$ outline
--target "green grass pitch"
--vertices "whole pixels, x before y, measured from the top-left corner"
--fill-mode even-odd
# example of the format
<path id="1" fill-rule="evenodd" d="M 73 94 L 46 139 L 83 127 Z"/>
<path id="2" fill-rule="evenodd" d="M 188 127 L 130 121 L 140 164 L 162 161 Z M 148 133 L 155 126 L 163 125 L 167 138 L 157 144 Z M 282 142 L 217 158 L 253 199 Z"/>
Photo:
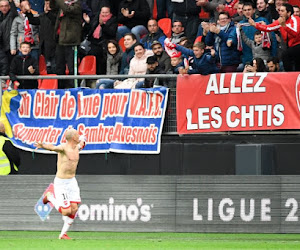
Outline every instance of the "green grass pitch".
<path id="1" fill-rule="evenodd" d="M 250 249 L 300 249 L 300 234 L 243 234 L 189 233 L 129 233 L 107 232 L 69 232 L 69 236 L 74 239 L 70 240 L 57 240 L 59 232 L 23 231 L 0 231 L 0 249 L 173 249 Z"/>

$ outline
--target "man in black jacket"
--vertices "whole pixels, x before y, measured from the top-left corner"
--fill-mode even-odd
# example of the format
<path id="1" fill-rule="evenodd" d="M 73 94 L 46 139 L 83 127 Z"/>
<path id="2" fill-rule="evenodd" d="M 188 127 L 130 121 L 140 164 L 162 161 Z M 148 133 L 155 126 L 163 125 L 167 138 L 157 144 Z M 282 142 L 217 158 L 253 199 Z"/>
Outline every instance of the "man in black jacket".
<path id="1" fill-rule="evenodd" d="M 20 164 L 20 158 L 18 150 L 16 149 L 12 143 L 7 137 L 5 133 L 5 129 L 4 125 L 1 121 L 0 124 L 0 158 L 1 164 L 0 171 L 0 175 L 17 174 L 18 172 L 18 168 Z"/>
<path id="2" fill-rule="evenodd" d="M 146 74 L 166 74 L 166 72 L 159 64 L 156 57 L 155 56 L 151 56 L 149 57 L 148 57 L 146 62 L 147 64 L 147 70 Z M 168 80 L 165 78 L 146 78 L 144 82 L 144 87 L 147 88 L 151 88 L 156 85 L 158 85 L 167 87 L 168 85 Z"/>
<path id="3" fill-rule="evenodd" d="M 197 5 L 197 1 L 193 0 L 174 1 L 172 0 L 173 6 L 173 21 L 178 20 L 182 23 L 185 29 L 186 36 L 187 36 L 189 40 L 193 42 L 195 39 L 197 34 L 198 26 L 200 23 L 199 14 L 201 10 L 201 6 Z"/>
<path id="4" fill-rule="evenodd" d="M 81 41 L 82 21 L 82 15 L 81 0 L 64 1 L 66 0 L 50 0 L 50 6 L 53 11 L 57 13 L 56 17 L 56 21 L 54 31 L 55 36 L 57 41 L 55 54 L 56 60 L 56 73 L 59 75 L 65 75 L 66 67 L 66 63 L 69 71 L 69 75 L 74 75 L 74 48 L 79 45 Z M 74 80 L 59 80 L 58 86 L 60 89 L 67 88 L 74 88 Z"/>
<path id="5" fill-rule="evenodd" d="M 151 46 L 153 53 L 157 60 L 160 67 L 161 68 L 166 72 L 170 71 L 171 69 L 171 59 L 169 55 L 167 53 L 163 48 L 161 43 L 158 41 L 154 41 Z"/>
<path id="6" fill-rule="evenodd" d="M 38 64 L 36 59 L 30 55 L 31 50 L 30 43 L 26 42 L 22 42 L 18 53 L 13 59 L 11 65 L 9 73 L 10 79 L 14 85 L 20 89 L 36 89 L 38 88 L 38 84 L 37 80 L 32 79 L 20 80 L 17 79 L 17 75 L 39 75 L 39 71 Z"/>
<path id="7" fill-rule="evenodd" d="M 150 19 L 147 24 L 148 32 L 148 34 L 142 38 L 140 42 L 142 43 L 145 49 L 149 49 L 150 51 L 153 42 L 155 41 L 159 41 L 162 45 L 163 44 L 165 39 L 166 39 L 166 35 L 163 32 L 158 25 L 158 22 L 154 19 Z"/>
<path id="8" fill-rule="evenodd" d="M 53 12 L 50 7 L 50 0 L 45 0 L 44 7 L 44 12 L 37 17 L 33 16 L 33 15 L 30 11 L 26 13 L 26 15 L 29 19 L 29 23 L 35 25 L 40 25 L 39 34 L 39 40 L 40 52 L 44 55 L 47 67 L 47 72 L 48 74 L 52 74 L 56 73 L 55 52 L 56 47 L 56 43 L 54 39 L 54 27 L 56 19 L 56 13 Z"/>

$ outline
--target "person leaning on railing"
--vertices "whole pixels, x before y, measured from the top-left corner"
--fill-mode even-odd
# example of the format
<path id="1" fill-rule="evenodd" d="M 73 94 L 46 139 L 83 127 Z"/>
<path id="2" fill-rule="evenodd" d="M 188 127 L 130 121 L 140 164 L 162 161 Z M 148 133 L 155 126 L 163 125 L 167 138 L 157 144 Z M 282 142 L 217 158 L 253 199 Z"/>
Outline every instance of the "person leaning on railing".
<path id="1" fill-rule="evenodd" d="M 186 58 L 187 59 L 188 58 L 194 62 L 190 66 L 186 59 L 182 63 L 182 67 L 179 67 L 178 70 L 180 74 L 199 74 L 206 75 L 216 73 L 220 72 L 219 71 L 216 64 L 217 57 L 214 49 L 211 49 L 210 52 L 206 52 L 205 49 L 205 44 L 202 42 L 197 42 L 193 45 L 193 49 L 189 49 L 184 47 L 177 44 L 167 43 L 164 45 L 170 49 L 174 49 L 175 48 L 176 50 L 181 52 Z"/>

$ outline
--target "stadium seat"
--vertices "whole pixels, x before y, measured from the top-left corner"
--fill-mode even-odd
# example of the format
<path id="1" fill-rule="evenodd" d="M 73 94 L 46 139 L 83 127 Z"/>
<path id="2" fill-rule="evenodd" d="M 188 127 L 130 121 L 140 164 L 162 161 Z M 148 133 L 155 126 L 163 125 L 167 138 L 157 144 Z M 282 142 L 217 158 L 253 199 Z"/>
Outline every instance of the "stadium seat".
<path id="1" fill-rule="evenodd" d="M 92 55 L 88 55 L 84 57 L 83 58 L 79 66 L 78 71 L 80 75 L 95 75 L 96 73 L 96 57 Z"/>
<path id="2" fill-rule="evenodd" d="M 56 79 L 41 79 L 43 80 L 39 81 L 39 85 L 38 88 L 41 89 L 58 89 L 58 80 Z M 56 76 L 56 74 L 49 74 L 49 76 Z"/>
<path id="3" fill-rule="evenodd" d="M 40 75 L 45 75 L 47 74 L 47 70 L 45 58 L 43 55 L 40 55 L 39 60 L 39 67 Z"/>
<path id="4" fill-rule="evenodd" d="M 123 52 L 125 52 L 126 49 L 124 45 L 124 37 L 122 37 L 119 41 L 118 43 Z"/>
<path id="5" fill-rule="evenodd" d="M 172 31 L 172 22 L 170 18 L 163 18 L 158 21 L 158 26 L 162 29 L 164 33 L 167 37 L 171 37 Z"/>

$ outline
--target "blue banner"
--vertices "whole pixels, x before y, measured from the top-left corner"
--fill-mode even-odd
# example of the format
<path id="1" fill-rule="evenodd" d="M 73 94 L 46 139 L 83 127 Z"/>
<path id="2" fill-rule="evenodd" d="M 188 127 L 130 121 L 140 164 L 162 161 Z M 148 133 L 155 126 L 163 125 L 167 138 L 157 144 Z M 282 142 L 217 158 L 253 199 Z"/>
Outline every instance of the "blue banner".
<path id="1" fill-rule="evenodd" d="M 103 90 L 79 88 L 64 90 L 34 90 L 4 91 L 1 112 L 1 119 L 4 123 L 6 128 L 7 134 L 16 146 L 25 150 L 34 151 L 33 143 L 39 141 L 46 143 L 57 145 L 65 142 L 65 133 L 67 129 L 72 127 L 78 130 L 79 134 L 85 135 L 87 143 L 82 153 L 120 152 L 121 153 L 142 153 L 155 154 L 160 152 L 160 146 L 161 136 L 168 96 L 168 88 L 160 87 L 162 88 L 140 89 Z M 44 153 L 52 153 L 45 150 L 38 150 Z"/>

